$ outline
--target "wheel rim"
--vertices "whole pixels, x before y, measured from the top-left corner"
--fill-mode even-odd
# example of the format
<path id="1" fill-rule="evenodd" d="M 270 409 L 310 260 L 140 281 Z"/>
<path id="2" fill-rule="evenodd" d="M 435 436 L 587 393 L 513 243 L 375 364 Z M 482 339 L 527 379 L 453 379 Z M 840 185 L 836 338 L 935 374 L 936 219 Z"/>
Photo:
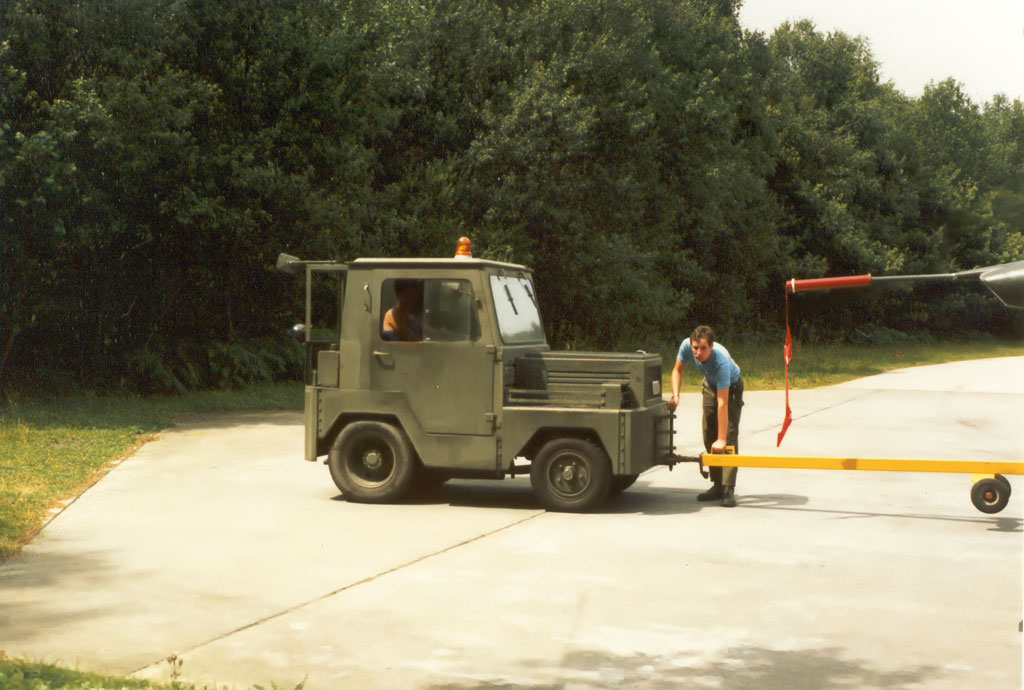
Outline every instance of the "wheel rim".
<path id="1" fill-rule="evenodd" d="M 553 458 L 549 465 L 547 473 L 548 484 L 557 495 L 564 499 L 572 499 L 584 494 L 591 483 L 592 477 L 590 465 L 586 458 L 581 454 L 569 451 L 564 451 Z"/>
<path id="2" fill-rule="evenodd" d="M 355 483 L 365 488 L 375 488 L 384 484 L 391 478 L 395 471 L 395 454 L 388 443 L 377 437 L 362 439 L 353 445 L 345 460 L 347 472 Z"/>
<path id="3" fill-rule="evenodd" d="M 1007 504 L 1009 497 L 1009 492 L 1004 483 L 996 479 L 986 478 L 973 485 L 971 495 L 972 502 L 977 509 L 985 513 L 992 514 L 1000 512 Z"/>

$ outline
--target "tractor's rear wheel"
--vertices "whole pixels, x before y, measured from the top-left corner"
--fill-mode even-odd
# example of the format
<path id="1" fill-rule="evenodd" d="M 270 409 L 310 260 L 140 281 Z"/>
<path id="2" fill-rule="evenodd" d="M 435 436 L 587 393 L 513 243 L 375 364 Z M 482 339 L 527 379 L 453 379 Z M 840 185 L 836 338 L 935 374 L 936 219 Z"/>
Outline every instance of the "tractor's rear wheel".
<path id="1" fill-rule="evenodd" d="M 547 442 L 540 450 L 532 462 L 530 473 L 532 487 L 539 501 L 549 510 L 563 512 L 587 512 L 599 506 L 608 496 L 612 478 L 610 461 L 603 449 L 589 441 L 576 438 L 562 438 Z"/>

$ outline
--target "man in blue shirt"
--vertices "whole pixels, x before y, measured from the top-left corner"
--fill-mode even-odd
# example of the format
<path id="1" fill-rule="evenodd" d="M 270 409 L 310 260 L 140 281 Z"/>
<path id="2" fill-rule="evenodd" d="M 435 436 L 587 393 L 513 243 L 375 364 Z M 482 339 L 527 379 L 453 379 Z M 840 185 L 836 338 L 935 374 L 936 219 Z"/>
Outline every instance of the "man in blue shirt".
<path id="1" fill-rule="evenodd" d="M 686 364 L 693 364 L 703 376 L 702 427 L 704 444 L 707 452 L 723 452 L 727 445 L 732 446 L 738 454 L 738 432 L 743 400 L 743 384 L 739 368 L 723 345 L 715 343 L 712 328 L 700 325 L 680 346 L 671 376 L 672 396 L 668 404 L 673 413 L 678 405 L 682 378 L 682 371 Z M 700 501 L 721 500 L 722 506 L 735 507 L 734 490 L 737 472 L 735 467 L 710 467 L 709 471 L 713 485 L 711 489 L 698 495 Z"/>

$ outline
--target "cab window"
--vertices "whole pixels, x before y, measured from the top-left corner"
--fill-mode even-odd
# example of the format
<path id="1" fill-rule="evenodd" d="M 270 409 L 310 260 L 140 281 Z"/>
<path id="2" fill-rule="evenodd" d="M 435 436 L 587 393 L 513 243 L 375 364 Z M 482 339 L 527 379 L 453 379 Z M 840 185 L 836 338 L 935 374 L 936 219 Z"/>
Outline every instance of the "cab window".
<path id="1" fill-rule="evenodd" d="M 479 324 L 476 307 L 476 298 L 469 281 L 458 279 L 389 279 L 382 282 L 381 302 L 383 306 L 380 327 L 380 336 L 383 340 L 413 342 L 453 342 L 473 340 L 479 337 Z"/>

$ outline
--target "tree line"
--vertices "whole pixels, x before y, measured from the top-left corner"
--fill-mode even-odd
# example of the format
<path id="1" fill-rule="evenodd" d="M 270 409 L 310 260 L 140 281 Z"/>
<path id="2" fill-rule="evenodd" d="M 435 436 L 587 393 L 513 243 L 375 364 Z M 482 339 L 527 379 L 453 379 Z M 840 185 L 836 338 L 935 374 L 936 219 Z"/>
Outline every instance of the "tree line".
<path id="1" fill-rule="evenodd" d="M 735 339 L 776 340 L 783 317 L 783 281 L 824 275 L 945 272 L 1024 259 L 1024 104 L 1000 95 L 976 105 L 953 79 L 928 85 L 920 97 L 909 97 L 882 80 L 867 42 L 840 32 L 822 33 L 807 21 L 780 25 L 770 36 L 740 29 L 737 0 L 44 0 L 15 0 L 0 11 L 0 388 L 66 389 L 69 385 L 149 391 L 225 386 L 294 376 L 299 357 L 282 333 L 301 315 L 300 289 L 272 269 L 278 253 L 343 260 L 364 256 L 449 256 L 461 234 L 472 237 L 476 255 L 533 266 L 549 338 L 555 347 L 631 348 L 669 343 L 704 321 Z M 1020 337 L 1022 320 L 977 289 L 922 288 L 836 300 L 806 300 L 796 324 L 803 338 L 843 338 L 866 327 L 956 337 L 978 332 Z"/>

